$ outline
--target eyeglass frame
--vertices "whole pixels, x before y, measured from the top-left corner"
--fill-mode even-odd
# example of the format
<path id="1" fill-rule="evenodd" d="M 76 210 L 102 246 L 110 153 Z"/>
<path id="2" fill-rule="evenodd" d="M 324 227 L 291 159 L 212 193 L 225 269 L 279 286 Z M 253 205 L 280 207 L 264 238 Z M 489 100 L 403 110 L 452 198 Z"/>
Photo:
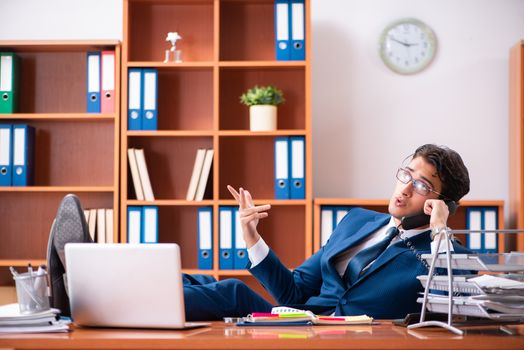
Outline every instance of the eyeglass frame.
<path id="1" fill-rule="evenodd" d="M 421 180 L 417 179 L 414 179 L 410 172 L 407 168 L 403 167 L 399 167 L 396 174 L 396 179 L 402 183 L 408 185 L 411 181 L 413 185 L 413 190 L 418 194 L 422 195 L 423 196 L 427 196 L 431 193 L 433 193 L 437 194 L 440 198 L 444 199 L 449 200 L 445 195 L 434 190 L 428 185 Z M 409 175 L 409 180 L 405 183 L 398 175 L 402 172 L 408 175 Z M 422 185 L 425 189 L 426 187 L 428 191 L 427 193 L 421 193 L 420 191 L 420 187 L 417 187 L 418 184 Z"/>

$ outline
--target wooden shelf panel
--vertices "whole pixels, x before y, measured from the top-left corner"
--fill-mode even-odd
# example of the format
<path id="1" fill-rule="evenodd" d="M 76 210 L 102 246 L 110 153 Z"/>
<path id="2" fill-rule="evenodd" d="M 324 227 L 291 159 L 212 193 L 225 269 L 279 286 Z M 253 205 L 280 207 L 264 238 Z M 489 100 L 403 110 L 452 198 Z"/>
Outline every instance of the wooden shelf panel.
<path id="1" fill-rule="evenodd" d="M 111 50 L 120 43 L 116 40 L 97 40 L 93 41 L 89 40 L 0 40 L 0 47 L 2 51 L 25 52 L 83 52 L 90 51 Z"/>
<path id="2" fill-rule="evenodd" d="M 4 187 L 0 187 L 0 192 L 62 192 L 60 193 L 69 192 L 117 192 L 117 188 L 112 186 L 35 186 L 19 187 L 15 186 L 11 187 Z"/>
<path id="3" fill-rule="evenodd" d="M 177 63 L 173 62 L 153 61 L 133 61 L 127 63 L 127 67 L 152 68 L 165 69 L 167 68 L 173 70 L 186 70 L 196 68 L 213 68 L 215 65 L 215 63 L 211 61 L 205 61 L 181 62 Z"/>
<path id="4" fill-rule="evenodd" d="M 33 266 L 38 266 L 43 264 L 47 264 L 45 259 L 33 259 L 31 260 L 0 260 L 0 267 L 11 267 L 9 266 L 18 267 L 27 267 L 29 263 Z"/>
<path id="5" fill-rule="evenodd" d="M 24 120 L 30 121 L 33 120 L 54 120 L 69 121 L 73 122 L 78 121 L 88 121 L 97 122 L 103 120 L 108 120 L 115 121 L 115 114 L 103 114 L 81 113 L 16 113 L 14 114 L 0 114 L 0 120 L 17 120 L 15 121 Z"/>
<path id="6" fill-rule="evenodd" d="M 306 128 L 305 122 L 306 104 L 305 71 L 303 67 L 280 67 L 276 68 L 220 68 L 220 94 L 219 105 L 220 121 L 219 125 L 221 130 L 249 130 L 249 108 L 239 103 L 239 97 L 248 89 L 256 85 L 273 85 L 283 91 L 286 102 L 278 106 L 278 112 L 277 129 L 297 129 L 302 130 Z"/>
<path id="7" fill-rule="evenodd" d="M 182 58 L 184 62 L 197 61 L 213 61 L 213 28 L 214 24 L 212 0 L 202 1 L 179 1 L 167 2 L 162 0 L 142 1 L 132 1 L 128 2 L 128 17 L 133 19 L 127 22 L 127 32 L 129 36 L 127 39 L 129 52 L 127 57 L 127 61 L 164 61 L 165 50 L 170 48 L 171 44 L 165 40 L 167 33 L 176 31 L 183 37 L 177 44 L 177 49 L 182 50 Z"/>
<path id="8" fill-rule="evenodd" d="M 146 160 L 153 190 L 156 199 L 185 199 L 192 171 L 196 153 L 198 148 L 213 148 L 213 142 L 212 138 L 206 137 L 161 138 L 133 137 L 128 142 L 128 148 L 144 148 Z M 132 180 L 128 169 L 128 187 L 129 189 L 127 198 L 131 199 L 136 198 L 132 189 Z M 209 178 L 212 178 L 212 170 Z"/>
<path id="9" fill-rule="evenodd" d="M 274 0 L 242 1 L 226 1 L 220 1 L 220 61 L 233 60 L 239 61 L 242 60 L 254 60 L 258 61 L 263 60 L 275 60 L 274 10 Z"/>
<path id="10" fill-rule="evenodd" d="M 45 259 L 50 228 L 60 203 L 65 194 L 53 192 L 0 192 L 0 202 L 9 204 L 9 206 L 3 206 L 1 210 L 3 220 L 0 226 L 0 236 L 2 240 L 0 247 L 0 260 L 38 260 Z M 113 208 L 113 193 L 103 193 L 82 192 L 77 194 L 84 208 Z"/>
<path id="11" fill-rule="evenodd" d="M 273 57 L 273 60 L 261 61 L 221 61 L 218 63 L 219 67 L 240 68 L 256 68 L 254 67 L 263 68 L 268 68 L 289 67 L 293 67 L 298 68 L 306 66 L 306 61 L 275 61 Z"/>

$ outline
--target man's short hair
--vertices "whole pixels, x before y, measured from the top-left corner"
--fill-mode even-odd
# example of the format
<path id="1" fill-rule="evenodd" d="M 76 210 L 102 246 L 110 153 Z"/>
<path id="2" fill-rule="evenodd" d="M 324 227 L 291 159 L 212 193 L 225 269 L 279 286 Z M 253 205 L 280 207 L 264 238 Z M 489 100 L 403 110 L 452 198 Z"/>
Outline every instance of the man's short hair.
<path id="1" fill-rule="evenodd" d="M 442 196 L 457 202 L 470 191 L 470 184 L 469 173 L 461 157 L 456 151 L 444 146 L 439 146 L 432 144 L 426 144 L 417 148 L 412 158 L 421 157 L 436 168 L 437 174 L 442 183 L 442 188 L 441 192 Z"/>

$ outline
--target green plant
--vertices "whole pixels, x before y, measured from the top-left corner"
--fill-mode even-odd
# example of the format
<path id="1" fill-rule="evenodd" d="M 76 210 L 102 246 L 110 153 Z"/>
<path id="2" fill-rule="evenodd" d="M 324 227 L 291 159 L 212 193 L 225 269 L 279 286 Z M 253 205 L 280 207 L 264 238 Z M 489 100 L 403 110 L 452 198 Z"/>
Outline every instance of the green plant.
<path id="1" fill-rule="evenodd" d="M 245 93 L 240 96 L 240 102 L 248 106 L 259 105 L 278 105 L 285 102 L 282 91 L 271 85 L 267 86 L 257 86 L 257 85 L 252 88 L 247 90 Z"/>

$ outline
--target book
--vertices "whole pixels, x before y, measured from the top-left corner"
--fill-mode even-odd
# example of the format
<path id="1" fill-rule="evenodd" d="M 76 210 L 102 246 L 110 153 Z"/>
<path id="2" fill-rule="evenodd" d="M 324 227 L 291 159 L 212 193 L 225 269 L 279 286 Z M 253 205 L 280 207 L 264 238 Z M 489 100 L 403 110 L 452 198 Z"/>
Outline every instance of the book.
<path id="1" fill-rule="evenodd" d="M 107 209 L 105 210 L 106 218 L 105 222 L 106 238 L 106 243 L 113 243 L 114 241 L 114 232 L 113 227 L 114 223 L 113 216 L 113 209 Z"/>
<path id="2" fill-rule="evenodd" d="M 128 150 L 128 160 L 132 179 L 136 197 L 137 200 L 144 200 L 144 194 L 139 174 L 137 162 L 135 153 L 135 149 L 131 148 L 129 149 Z"/>
<path id="3" fill-rule="evenodd" d="M 105 227 L 106 229 L 105 216 L 105 209 L 101 208 L 97 210 L 97 243 L 106 243 L 106 232 Z"/>
<path id="4" fill-rule="evenodd" d="M 97 209 L 90 209 L 89 212 L 90 212 L 89 217 L 88 225 L 90 236 L 93 242 L 96 242 L 96 223 Z"/>
<path id="5" fill-rule="evenodd" d="M 195 201 L 199 201 L 203 200 L 206 189 L 208 182 L 209 177 L 214 154 L 214 149 L 207 149 L 206 152 L 202 168 L 202 171 L 199 179 L 195 196 Z"/>
<path id="6" fill-rule="evenodd" d="M 203 166 L 206 153 L 206 149 L 198 149 L 196 155 L 192 173 L 189 184 L 186 196 L 186 200 L 191 201 L 195 199 L 196 192 Z"/>
<path id="7" fill-rule="evenodd" d="M 135 153 L 138 170 L 141 185 L 144 193 L 144 197 L 146 201 L 153 201 L 155 200 L 149 176 L 146 162 L 145 157 L 144 149 L 134 149 Z"/>

